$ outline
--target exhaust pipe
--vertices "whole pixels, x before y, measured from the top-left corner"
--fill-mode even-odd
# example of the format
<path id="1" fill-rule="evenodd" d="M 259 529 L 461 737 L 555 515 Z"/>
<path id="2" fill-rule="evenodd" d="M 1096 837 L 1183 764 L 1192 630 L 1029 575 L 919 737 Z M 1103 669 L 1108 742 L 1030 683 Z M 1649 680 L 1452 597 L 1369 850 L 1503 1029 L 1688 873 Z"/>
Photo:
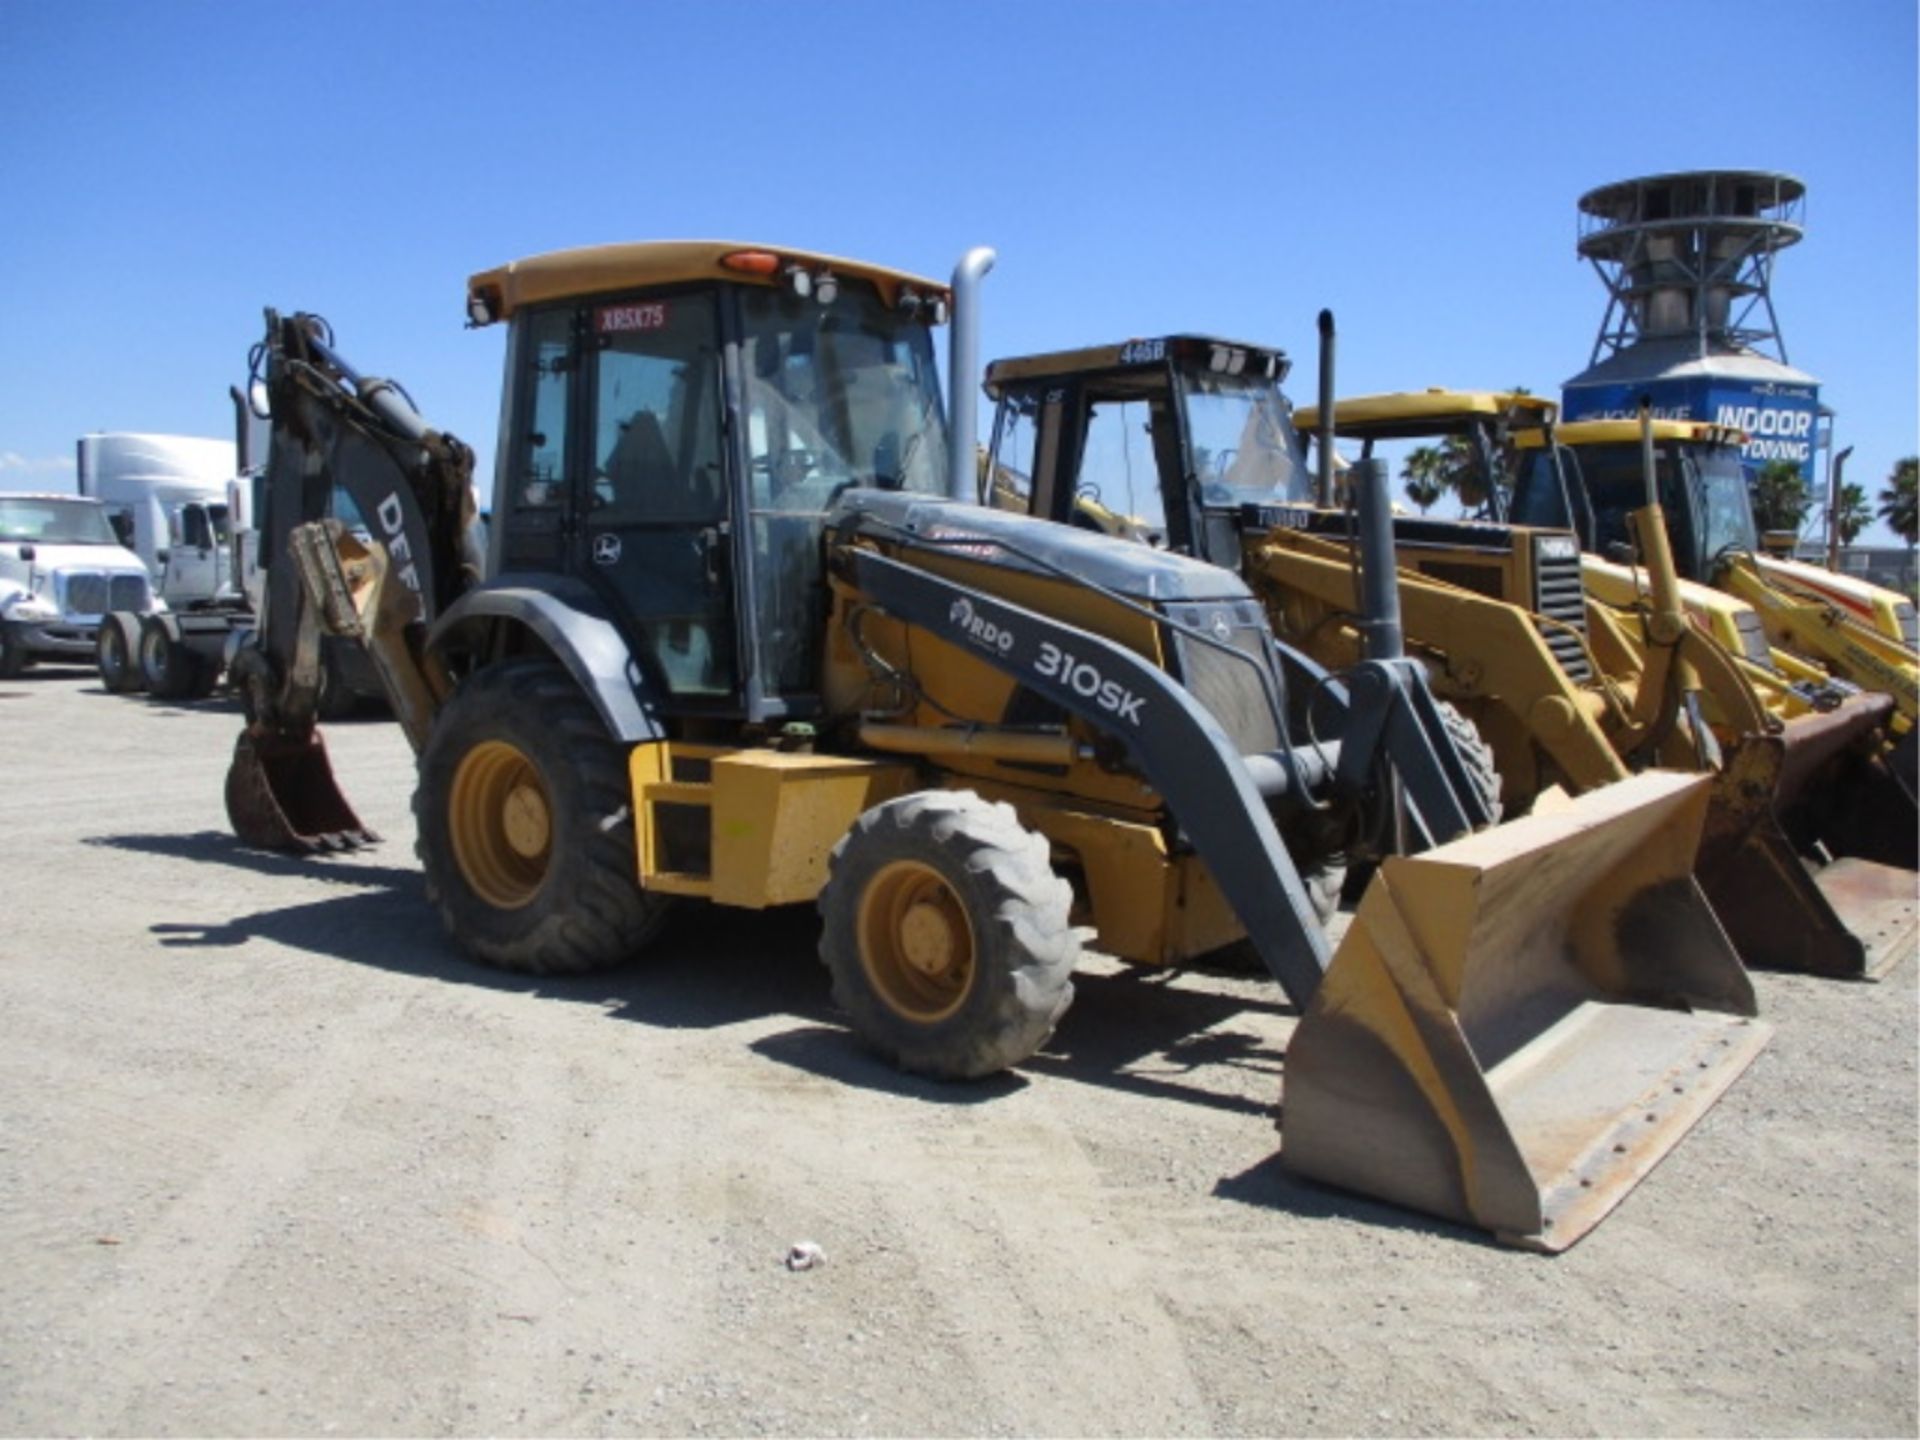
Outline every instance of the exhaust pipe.
<path id="1" fill-rule="evenodd" d="M 949 360 L 950 407 L 949 422 L 949 493 L 954 500 L 973 502 L 979 497 L 976 469 L 977 398 L 981 365 L 979 351 L 978 298 L 979 286 L 998 258 L 991 246 L 969 249 L 955 268 L 952 279 L 953 311 L 951 322 Z"/>
<path id="2" fill-rule="evenodd" d="M 1326 508 L 1333 506 L 1335 384 L 1334 379 L 1335 335 L 1334 316 L 1330 309 L 1323 309 L 1318 315 L 1319 349 L 1316 502 L 1319 507 Z"/>

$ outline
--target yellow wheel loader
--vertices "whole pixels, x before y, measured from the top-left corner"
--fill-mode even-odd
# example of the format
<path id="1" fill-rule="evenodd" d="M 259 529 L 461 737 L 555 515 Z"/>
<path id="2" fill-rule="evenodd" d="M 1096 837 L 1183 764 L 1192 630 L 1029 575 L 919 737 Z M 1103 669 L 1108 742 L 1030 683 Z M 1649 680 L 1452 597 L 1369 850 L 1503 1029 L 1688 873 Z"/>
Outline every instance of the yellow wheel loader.
<path id="1" fill-rule="evenodd" d="M 1368 655 L 1342 678 L 1274 639 L 1259 603 L 1235 575 L 1181 555 L 975 505 L 971 422 L 948 431 L 930 331 L 955 311 L 955 354 L 967 354 L 975 288 L 992 253 L 973 252 L 948 286 L 878 266 L 779 247 L 675 242 L 611 246 L 533 257 L 471 278 L 469 318 L 507 326 L 505 398 L 486 565 L 464 553 L 467 447 L 427 426 L 397 386 L 354 373 L 312 316 L 271 314 L 259 364 L 272 415 L 268 624 L 248 665 L 250 722 L 229 778 L 230 817 L 243 841 L 296 848 L 364 838 L 325 761 L 307 696 L 314 633 L 354 636 L 374 651 L 419 758 L 418 845 L 430 895 L 454 940 L 484 962 L 532 973 L 584 970 L 637 955 L 673 904 L 818 905 L 832 990 L 861 1040 L 909 1071 L 963 1079 L 1018 1065 L 1044 1044 L 1070 1003 L 1074 963 L 1088 944 L 1139 963 L 1173 964 L 1247 938 L 1301 1014 L 1287 1055 L 1282 1156 L 1295 1171 L 1558 1250 L 1601 1218 L 1765 1045 L 1747 976 L 1688 874 L 1708 797 L 1691 777 L 1648 775 L 1498 830 L 1400 635 L 1377 471 L 1361 497 Z M 1326 899 L 1350 858 L 1379 866 L 1337 954 L 1322 927 Z M 373 519 L 371 546 L 354 546 L 315 504 L 336 483 Z"/>
<path id="2" fill-rule="evenodd" d="M 1717 773 L 1700 875 L 1747 962 L 1841 976 L 1870 975 L 1903 952 L 1914 922 L 1910 880 L 1856 867 L 1831 875 L 1831 894 L 1804 871 L 1796 849 L 1773 812 L 1786 748 L 1753 691 L 1723 652 L 1673 617 L 1616 613 L 1583 597 L 1578 539 L 1569 530 L 1397 516 L 1392 526 L 1407 633 L 1437 695 L 1462 712 L 1485 741 L 1507 813 L 1524 813 L 1548 787 L 1587 792 L 1651 766 Z M 990 463 L 996 502 L 1059 521 L 1097 525 L 1110 510 L 1125 513 L 1128 532 L 1236 569 L 1263 599 L 1278 635 L 1338 672 L 1362 654 L 1366 627 L 1354 581 L 1352 516 L 1319 500 L 1338 491 L 1324 429 L 1321 474 L 1310 474 L 1283 382 L 1289 362 L 1279 351 L 1200 336 L 1176 336 L 996 361 L 986 369 L 986 393 L 998 402 Z M 1297 417 L 1364 441 L 1447 437 L 1482 476 L 1503 474 L 1513 426 L 1551 419 L 1551 403 L 1522 395 L 1434 391 L 1341 402 Z M 1844 743 L 1876 723 L 1867 706 L 1821 720 L 1818 746 L 1800 746 L 1793 775 L 1842 773 Z M 1757 887 L 1774 902 L 1757 908 L 1744 898 Z M 1331 350 L 1331 317 L 1323 317 L 1323 358 Z M 1321 390 L 1331 394 L 1331 362 L 1323 359 Z M 1826 818 L 1835 833 L 1852 822 L 1839 812 Z"/>

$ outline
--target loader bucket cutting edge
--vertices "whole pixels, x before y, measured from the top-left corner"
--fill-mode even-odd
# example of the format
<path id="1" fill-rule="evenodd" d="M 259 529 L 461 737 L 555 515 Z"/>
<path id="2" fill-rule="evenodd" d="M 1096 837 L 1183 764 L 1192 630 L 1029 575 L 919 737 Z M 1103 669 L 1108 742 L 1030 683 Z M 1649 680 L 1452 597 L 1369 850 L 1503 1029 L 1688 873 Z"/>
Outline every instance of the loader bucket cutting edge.
<path id="1" fill-rule="evenodd" d="M 1776 805 L 1795 799 L 1786 779 L 1794 742 L 1791 726 L 1785 736 L 1749 736 L 1731 752 L 1725 769 L 1716 775 L 1696 869 L 1702 887 L 1743 960 L 1750 965 L 1804 972 L 1838 979 L 1878 979 L 1913 947 L 1915 932 L 1915 878 L 1912 871 L 1851 857 L 1810 872 L 1784 831 Z M 1844 794 L 1851 769 L 1861 761 L 1843 749 L 1851 734 L 1829 727 L 1815 739 L 1838 742 L 1823 759 L 1830 773 L 1821 788 Z M 1817 826 L 1831 834 L 1835 824 L 1855 823 L 1859 807 L 1825 805 L 1827 816 L 1839 808 L 1855 812 Z M 1810 772 L 1803 767 L 1798 778 L 1803 787 Z"/>
<path id="2" fill-rule="evenodd" d="M 1552 1252 L 1564 1249 L 1607 1215 L 1763 1050 L 1772 1030 L 1756 1020 L 1753 987 L 1690 872 L 1708 797 L 1704 777 L 1652 772 L 1590 792 L 1556 813 L 1530 816 L 1416 856 L 1385 860 L 1289 1046 L 1284 1070 L 1282 1161 L 1298 1174 L 1493 1231 L 1503 1241 Z"/>
<path id="3" fill-rule="evenodd" d="M 352 849 L 377 842 L 379 837 L 361 822 L 337 786 L 321 735 L 314 729 L 303 735 L 282 735 L 260 727 L 249 727 L 238 738 L 224 789 L 229 820 L 242 843 L 257 848 L 308 853 Z"/>

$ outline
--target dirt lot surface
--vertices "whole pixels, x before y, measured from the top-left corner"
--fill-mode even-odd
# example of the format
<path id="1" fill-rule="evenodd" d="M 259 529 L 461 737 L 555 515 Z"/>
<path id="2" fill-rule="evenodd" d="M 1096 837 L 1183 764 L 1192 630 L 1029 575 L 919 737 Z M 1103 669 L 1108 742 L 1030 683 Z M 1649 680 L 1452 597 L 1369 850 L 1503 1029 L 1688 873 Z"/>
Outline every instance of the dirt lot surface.
<path id="1" fill-rule="evenodd" d="M 411 844 L 411 760 L 395 727 L 370 720 L 329 729 L 337 771 L 383 846 L 306 864 L 243 851 L 227 835 L 220 786 L 238 719 L 221 701 L 183 708 L 109 696 L 80 671 L 37 670 L 0 688 L 0 1016 L 0 1431 L 69 1434 L 1577 1434 L 1916 1434 L 1916 963 L 1877 987 L 1760 976 L 1775 1042 L 1728 1096 L 1598 1231 L 1557 1259 L 1503 1249 L 1473 1233 L 1293 1180 L 1278 1167 L 1272 1114 L 1291 1017 L 1268 987 L 1237 977 L 1095 969 L 1049 1050 L 1012 1078 L 958 1089 L 904 1079 L 860 1051 L 830 1006 L 811 916 L 682 911 L 656 952 L 621 973 L 542 984 L 480 969 L 455 951 L 424 902 Z M 782 1260 L 803 1239 L 822 1247 L 824 1264 L 795 1273 Z"/>

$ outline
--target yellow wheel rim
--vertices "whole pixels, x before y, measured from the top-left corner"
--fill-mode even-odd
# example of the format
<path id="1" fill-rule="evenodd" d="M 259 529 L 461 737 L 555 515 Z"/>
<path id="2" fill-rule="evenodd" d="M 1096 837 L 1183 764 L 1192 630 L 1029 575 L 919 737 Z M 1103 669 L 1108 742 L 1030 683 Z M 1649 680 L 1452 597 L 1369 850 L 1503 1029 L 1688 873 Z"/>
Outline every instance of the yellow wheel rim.
<path id="1" fill-rule="evenodd" d="M 898 1016 L 927 1025 L 944 1019 L 960 1009 L 972 987 L 977 968 L 977 952 L 970 919 L 959 896 L 937 870 L 921 862 L 904 860 L 885 865 L 869 882 L 860 901 L 857 934 L 861 964 L 875 991 Z"/>
<path id="2" fill-rule="evenodd" d="M 468 886 L 483 902 L 500 909 L 516 909 L 532 901 L 549 871 L 552 853 L 552 804 L 538 771 L 517 746 L 498 740 L 481 742 L 463 756 L 453 776 L 448 807 L 448 821 L 455 861 Z"/>

